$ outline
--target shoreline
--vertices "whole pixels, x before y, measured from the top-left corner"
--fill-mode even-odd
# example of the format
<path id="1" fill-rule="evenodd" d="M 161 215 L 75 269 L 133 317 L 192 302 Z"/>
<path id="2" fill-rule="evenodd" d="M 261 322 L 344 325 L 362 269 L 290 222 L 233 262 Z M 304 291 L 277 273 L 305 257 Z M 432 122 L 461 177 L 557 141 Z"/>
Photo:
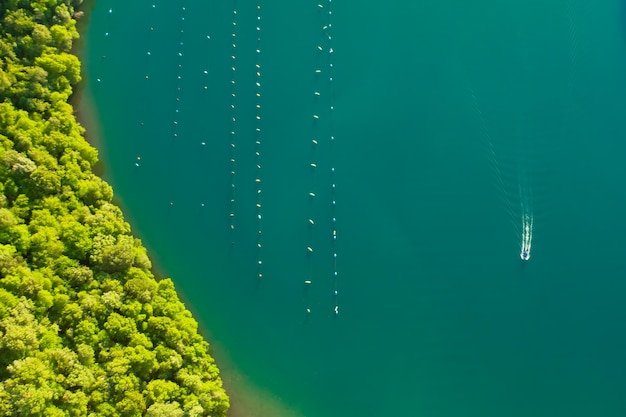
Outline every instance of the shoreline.
<path id="1" fill-rule="evenodd" d="M 79 18 L 75 18 L 76 22 L 76 29 L 80 35 L 79 39 L 75 40 L 73 45 L 71 51 L 79 60 L 81 64 L 81 81 L 73 87 L 73 91 L 68 101 L 68 103 L 72 106 L 75 117 L 80 126 L 85 130 L 83 136 L 91 146 L 97 149 L 99 154 L 98 162 L 92 171 L 100 177 L 105 177 L 106 167 L 100 157 L 101 150 L 104 145 L 102 127 L 98 116 L 97 107 L 93 101 L 93 97 L 87 87 L 89 80 L 89 75 L 85 68 L 86 53 L 88 46 L 86 35 L 87 30 L 91 16 L 95 7 L 91 2 L 86 2 L 81 5 L 80 9 L 74 13 L 83 13 Z"/>
<path id="2" fill-rule="evenodd" d="M 231 400 L 230 407 L 226 415 L 230 417 L 303 417 L 302 414 L 287 406 L 276 396 L 251 383 L 244 374 L 240 373 L 228 355 L 228 350 L 218 342 L 204 322 L 192 303 L 190 303 L 184 293 L 178 290 L 179 297 L 198 323 L 198 331 L 210 345 L 209 351 L 218 367 L 224 390 Z M 80 10 L 85 13 L 77 20 L 77 27 L 80 37 L 74 44 L 72 51 L 81 61 L 81 81 L 76 85 L 68 102 L 72 107 L 77 121 L 84 130 L 84 136 L 90 145 L 98 150 L 98 161 L 93 170 L 95 174 L 114 187 L 112 179 L 107 173 L 108 165 L 102 155 L 106 153 L 106 141 L 97 105 L 89 87 L 90 78 L 85 64 L 89 44 L 87 34 L 90 19 L 95 7 L 88 2 L 83 4 Z M 132 233 L 142 241 L 142 245 L 147 249 L 152 265 L 151 271 L 157 281 L 170 277 L 175 282 L 175 278 L 170 274 L 157 256 L 158 252 L 142 235 L 123 200 L 114 190 L 113 202 L 122 209 L 126 222 L 131 225 Z"/>

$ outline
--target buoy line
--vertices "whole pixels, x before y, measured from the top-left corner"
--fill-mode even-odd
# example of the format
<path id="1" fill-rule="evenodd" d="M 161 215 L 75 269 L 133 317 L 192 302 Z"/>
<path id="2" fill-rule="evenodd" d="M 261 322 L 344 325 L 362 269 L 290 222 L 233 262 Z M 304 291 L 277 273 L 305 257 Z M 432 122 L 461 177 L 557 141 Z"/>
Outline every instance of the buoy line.
<path id="1" fill-rule="evenodd" d="M 229 226 L 232 246 L 234 243 L 234 238 L 236 209 L 236 173 L 237 163 L 236 165 L 237 154 L 236 150 L 237 144 L 237 96 L 236 74 L 237 58 L 237 44 L 238 22 L 237 2 L 233 0 L 233 6 L 231 31 L 231 76 L 230 109 L 231 119 L 229 135 L 230 155 L 229 164 L 230 168 L 231 188 L 229 207 Z"/>
<path id="2" fill-rule="evenodd" d="M 262 140 L 263 136 L 262 127 L 262 72 L 261 57 L 262 45 L 261 41 L 262 15 L 262 6 L 259 0 L 256 6 L 256 38 L 255 61 L 255 142 L 254 146 L 255 152 L 255 167 L 256 171 L 255 175 L 256 195 L 257 229 L 257 276 L 259 279 L 264 278 L 262 264 L 263 223 L 262 192 L 262 159 L 261 155 L 262 151 Z"/>
<path id="3" fill-rule="evenodd" d="M 329 121 L 330 133 L 329 142 L 331 166 L 330 172 L 331 200 L 331 237 L 332 259 L 332 268 L 334 287 L 333 293 L 334 305 L 333 311 L 335 315 L 339 315 L 339 280 L 337 260 L 337 221 L 336 206 L 337 198 L 336 191 L 335 146 L 334 111 L 334 103 L 335 99 L 333 86 L 334 82 L 334 51 L 332 34 L 334 29 L 333 25 L 332 0 L 327 0 L 327 18 L 328 24 L 322 28 L 327 38 L 328 50 L 328 59 Z"/>

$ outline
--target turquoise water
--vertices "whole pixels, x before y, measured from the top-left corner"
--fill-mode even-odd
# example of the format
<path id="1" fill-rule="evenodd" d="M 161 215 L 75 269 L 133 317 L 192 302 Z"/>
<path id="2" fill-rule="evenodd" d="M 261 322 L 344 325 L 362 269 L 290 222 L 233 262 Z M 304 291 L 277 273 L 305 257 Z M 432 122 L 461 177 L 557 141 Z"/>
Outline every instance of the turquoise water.
<path id="1" fill-rule="evenodd" d="M 626 31 L 620 1 L 590 5 L 582 0 L 457 2 L 452 0 L 364 2 L 260 2 L 189 2 L 100 0 L 93 9 L 86 35 L 86 92 L 94 101 L 102 135 L 101 153 L 106 172 L 127 215 L 161 270 L 174 278 L 183 298 L 206 330 L 233 401 L 232 416 L 442 416 L 625 416 L 626 373 L 623 296 L 626 271 L 623 254 L 625 194 Z M 532 243 L 531 260 L 522 262 L 519 251 Z"/>

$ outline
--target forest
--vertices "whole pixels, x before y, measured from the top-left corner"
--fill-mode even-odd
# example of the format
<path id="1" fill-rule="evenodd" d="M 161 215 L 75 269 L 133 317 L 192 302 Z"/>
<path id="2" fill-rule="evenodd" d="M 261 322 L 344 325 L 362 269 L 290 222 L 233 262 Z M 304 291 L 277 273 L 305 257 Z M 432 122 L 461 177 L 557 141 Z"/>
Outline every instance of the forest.
<path id="1" fill-rule="evenodd" d="M 197 322 L 179 299 L 171 279 L 156 279 L 147 252 L 113 201 L 113 189 L 93 172 L 99 153 L 87 141 L 68 101 L 81 78 L 81 65 L 71 48 L 79 36 L 76 26 L 82 0 L 3 0 L 0 9 L 0 396 L 0 416 L 225 416 L 230 404 L 207 343 L 200 334 Z"/>

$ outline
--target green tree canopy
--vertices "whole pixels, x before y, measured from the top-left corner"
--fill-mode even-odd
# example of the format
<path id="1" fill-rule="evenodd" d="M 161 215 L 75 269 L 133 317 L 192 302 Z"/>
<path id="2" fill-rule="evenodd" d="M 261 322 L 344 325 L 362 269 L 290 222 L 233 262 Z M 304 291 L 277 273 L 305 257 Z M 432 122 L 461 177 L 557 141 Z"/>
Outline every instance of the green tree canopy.
<path id="1" fill-rule="evenodd" d="M 0 416 L 58 417 L 75 416 L 224 416 L 230 405 L 206 341 L 199 335 L 197 322 L 180 301 L 170 278 L 157 281 L 151 271 L 151 262 L 140 240 L 133 237 L 120 209 L 113 202 L 113 189 L 91 171 L 97 160 L 97 151 L 84 140 L 84 130 L 76 121 L 67 100 L 81 77 L 79 60 L 71 53 L 72 43 L 78 36 L 74 15 L 82 0 L 5 0 L 0 8 L 0 223 Z"/>

